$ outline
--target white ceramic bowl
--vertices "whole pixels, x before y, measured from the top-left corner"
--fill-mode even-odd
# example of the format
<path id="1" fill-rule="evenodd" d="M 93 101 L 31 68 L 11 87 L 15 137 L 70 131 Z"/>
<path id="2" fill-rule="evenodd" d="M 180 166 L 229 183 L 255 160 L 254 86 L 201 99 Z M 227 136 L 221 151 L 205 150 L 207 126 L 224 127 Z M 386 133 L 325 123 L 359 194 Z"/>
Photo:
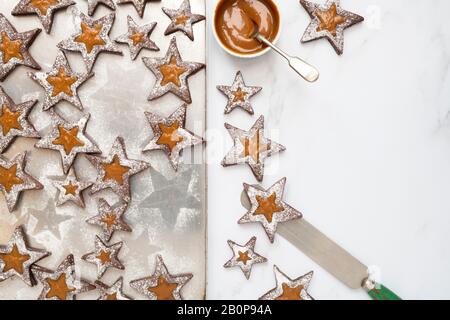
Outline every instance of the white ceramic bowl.
<path id="1" fill-rule="evenodd" d="M 240 58 L 246 58 L 244 59 L 255 58 L 261 56 L 265 54 L 272 49 L 269 47 L 266 48 L 261 51 L 255 53 L 249 54 L 242 54 L 231 50 L 224 45 L 221 41 L 217 33 L 215 25 L 215 21 L 217 10 L 217 5 L 218 5 L 220 1 L 218 1 L 215 8 L 212 27 L 214 36 L 217 42 L 221 48 L 231 55 Z M 276 1 L 272 1 L 276 10 L 277 10 L 279 19 L 279 24 L 278 31 L 272 43 L 276 44 L 278 41 L 281 33 L 282 21 L 280 12 L 278 6 L 275 2 Z"/>

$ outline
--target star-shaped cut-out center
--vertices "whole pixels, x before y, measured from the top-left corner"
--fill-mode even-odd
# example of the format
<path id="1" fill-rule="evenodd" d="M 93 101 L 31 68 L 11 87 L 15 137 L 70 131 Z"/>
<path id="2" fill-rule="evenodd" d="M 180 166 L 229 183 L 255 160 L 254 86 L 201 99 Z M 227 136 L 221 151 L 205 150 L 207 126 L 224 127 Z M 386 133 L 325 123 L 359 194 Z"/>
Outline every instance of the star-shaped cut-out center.
<path id="1" fill-rule="evenodd" d="M 0 125 L 2 128 L 3 136 L 5 136 L 9 133 L 11 129 L 15 129 L 19 130 L 23 129 L 19 122 L 19 117 L 21 116 L 21 112 L 17 111 L 18 112 L 12 112 L 5 103 L 2 107 L 2 112 L 0 118 Z"/>
<path id="2" fill-rule="evenodd" d="M 84 146 L 84 143 L 80 140 L 78 138 L 79 128 L 77 127 L 71 128 L 73 129 L 68 130 L 62 126 L 59 126 L 58 129 L 59 133 L 59 137 L 53 141 L 52 140 L 52 144 L 57 145 L 62 145 L 66 154 L 68 155 L 71 153 L 72 149 L 76 147 L 80 147 Z"/>
<path id="3" fill-rule="evenodd" d="M 338 14 L 337 13 L 337 8 L 335 3 L 333 3 L 329 9 L 325 11 L 317 10 L 315 14 L 319 20 L 320 22 L 319 26 L 317 27 L 317 31 L 319 32 L 325 30 L 329 31 L 333 36 L 336 36 L 337 32 L 337 27 L 338 25 L 346 22 L 346 18 L 345 17 Z"/>
<path id="4" fill-rule="evenodd" d="M 23 274 L 24 270 L 23 264 L 30 259 L 30 256 L 26 254 L 24 255 L 20 253 L 18 249 L 16 244 L 14 244 L 10 253 L 3 254 L 5 253 L 0 254 L 0 258 L 4 263 L 3 272 L 6 272 L 13 269 L 14 270 L 19 274 Z"/>
<path id="5" fill-rule="evenodd" d="M 232 93 L 234 97 L 234 98 L 233 102 L 242 101 L 240 102 L 245 101 L 245 100 L 247 93 L 240 88 L 237 89 L 237 90 Z"/>
<path id="6" fill-rule="evenodd" d="M 71 183 L 70 183 L 67 185 L 63 186 L 63 187 L 65 190 L 65 195 L 70 195 L 68 194 L 75 196 L 78 189 L 79 188 L 75 185 Z"/>
<path id="7" fill-rule="evenodd" d="M 238 256 L 237 261 L 243 262 L 244 265 L 247 265 L 247 263 L 249 260 L 253 260 L 249 257 L 249 255 L 248 251 L 243 252 L 239 251 L 238 253 L 239 257 Z"/>
<path id="8" fill-rule="evenodd" d="M 12 165 L 9 169 L 0 166 L 0 185 L 2 185 L 8 193 L 11 191 L 15 184 L 16 185 L 20 185 L 24 183 L 24 181 L 17 176 L 17 164 Z"/>
<path id="9" fill-rule="evenodd" d="M 73 96 L 73 93 L 71 87 L 78 79 L 77 77 L 73 76 L 66 76 L 66 71 L 63 67 L 59 68 L 58 73 L 56 76 L 48 76 L 46 80 L 53 87 L 52 96 L 54 97 L 61 93 L 64 93 L 71 97 Z"/>
<path id="10" fill-rule="evenodd" d="M 2 32 L 1 35 L 1 39 L 0 50 L 3 54 L 3 63 L 8 63 L 12 58 L 16 58 L 20 60 L 23 60 L 23 56 L 20 50 L 22 45 L 22 41 L 20 40 L 11 40 L 7 34 L 6 32 Z"/>
<path id="11" fill-rule="evenodd" d="M 268 144 L 261 144 L 260 141 L 260 132 L 258 129 L 251 138 L 244 137 L 246 138 L 241 139 L 241 142 L 244 147 L 243 154 L 242 152 L 242 157 L 245 158 L 249 156 L 257 163 L 259 163 L 260 159 L 260 153 L 266 151 L 270 148 Z"/>
<path id="12" fill-rule="evenodd" d="M 181 83 L 180 76 L 187 71 L 187 69 L 183 67 L 178 66 L 177 64 L 177 60 L 175 56 L 172 56 L 169 63 L 160 66 L 160 71 L 163 77 L 162 82 L 161 80 L 161 85 L 164 86 L 170 83 L 172 83 L 178 87 L 181 87 Z"/>
<path id="13" fill-rule="evenodd" d="M 162 133 L 156 143 L 160 145 L 167 145 L 170 150 L 172 151 L 178 143 L 182 142 L 184 138 L 180 135 L 177 132 L 180 126 L 179 122 L 175 121 L 172 125 L 168 126 L 166 126 L 163 124 L 159 123 L 158 126 Z"/>
<path id="14" fill-rule="evenodd" d="M 91 52 L 95 46 L 101 46 L 106 44 L 106 43 L 99 35 L 102 30 L 103 26 L 100 24 L 95 24 L 94 28 L 92 28 L 88 25 L 85 23 L 81 23 L 81 26 L 82 34 L 78 36 L 74 39 L 76 41 L 74 42 L 82 43 L 84 44 L 88 53 L 92 53 Z"/>
<path id="15" fill-rule="evenodd" d="M 174 296 L 173 295 L 173 291 L 179 286 L 175 283 L 170 283 L 162 276 L 161 275 L 158 279 L 157 285 L 154 287 L 148 288 L 148 291 L 155 294 L 157 296 L 157 300 L 175 300 Z"/>
<path id="16" fill-rule="evenodd" d="M 116 154 L 113 158 L 113 161 L 109 164 L 102 164 L 105 174 L 103 178 L 103 181 L 112 180 L 116 181 L 117 183 L 121 185 L 125 182 L 123 177 L 130 169 L 129 167 L 121 165 L 119 157 Z"/>
<path id="17" fill-rule="evenodd" d="M 273 218 L 273 215 L 278 212 L 282 212 L 284 210 L 283 206 L 279 206 L 276 202 L 276 193 L 272 193 L 269 197 L 265 198 L 262 197 L 257 195 L 256 197 L 257 203 L 258 201 L 258 206 L 253 215 L 264 215 L 264 216 L 269 223 L 271 223 Z"/>
<path id="18" fill-rule="evenodd" d="M 143 38 L 144 38 L 144 34 L 143 33 L 135 32 L 129 36 L 129 38 L 134 42 L 132 43 L 136 46 L 137 45 L 141 42 L 142 42 Z"/>
<path id="19" fill-rule="evenodd" d="M 115 226 L 117 225 L 117 219 L 115 215 L 113 214 L 106 214 L 105 216 L 101 218 L 101 221 L 106 224 L 107 228 L 110 229 Z"/>
<path id="20" fill-rule="evenodd" d="M 109 252 L 102 250 L 98 256 L 96 258 L 100 260 L 103 265 L 111 262 L 111 257 Z"/>
<path id="21" fill-rule="evenodd" d="M 66 281 L 66 274 L 62 273 L 56 280 L 50 279 L 50 278 L 45 280 L 49 284 L 50 289 L 46 295 L 46 298 L 49 298 L 56 297 L 61 300 L 66 300 L 69 293 L 70 293 L 77 290 L 74 288 L 69 287 Z"/>
<path id="22" fill-rule="evenodd" d="M 301 284 L 296 287 L 291 288 L 287 283 L 283 283 L 282 286 L 282 294 L 278 297 L 274 299 L 277 300 L 303 300 L 301 296 L 301 292 L 304 288 Z"/>
<path id="23" fill-rule="evenodd" d="M 186 23 L 189 19 L 189 17 L 185 15 L 180 15 L 175 18 L 175 23 L 178 25 L 182 25 L 186 24 Z"/>
<path id="24" fill-rule="evenodd" d="M 31 6 L 39 10 L 41 14 L 42 15 L 46 15 L 49 8 L 52 6 L 59 4 L 59 0 L 31 0 L 30 3 Z"/>

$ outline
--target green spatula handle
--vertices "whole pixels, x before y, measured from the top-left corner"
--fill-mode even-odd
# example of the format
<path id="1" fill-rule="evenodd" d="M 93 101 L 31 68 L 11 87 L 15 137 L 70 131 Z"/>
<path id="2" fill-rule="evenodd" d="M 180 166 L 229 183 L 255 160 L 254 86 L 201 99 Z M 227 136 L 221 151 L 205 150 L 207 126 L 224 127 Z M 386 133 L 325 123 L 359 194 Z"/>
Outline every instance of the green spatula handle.
<path id="1" fill-rule="evenodd" d="M 363 286 L 367 291 L 370 297 L 374 300 L 401 300 L 401 298 L 389 289 L 381 284 L 368 280 L 366 280 Z"/>

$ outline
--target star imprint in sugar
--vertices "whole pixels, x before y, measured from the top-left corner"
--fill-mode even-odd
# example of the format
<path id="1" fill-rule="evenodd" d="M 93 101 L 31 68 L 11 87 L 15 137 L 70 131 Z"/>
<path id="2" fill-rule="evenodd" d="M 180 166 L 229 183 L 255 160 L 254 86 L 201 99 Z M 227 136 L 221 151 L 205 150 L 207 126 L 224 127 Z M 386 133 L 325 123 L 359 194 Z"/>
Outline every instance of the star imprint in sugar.
<path id="1" fill-rule="evenodd" d="M 183 61 L 177 46 L 176 37 L 172 37 L 168 50 L 165 57 L 161 58 L 156 58 L 144 57 L 143 60 L 144 64 L 152 71 L 156 78 L 156 82 L 148 98 L 151 101 L 156 99 L 170 92 L 176 95 L 188 104 L 192 103 L 191 95 L 188 83 L 188 78 L 206 66 L 202 63 Z"/>
<path id="2" fill-rule="evenodd" d="M 89 224 L 95 225 L 101 228 L 102 230 L 100 237 L 103 241 L 108 242 L 111 238 L 114 232 L 117 231 L 131 232 L 132 230 L 130 226 L 124 221 L 123 216 L 126 210 L 128 205 L 125 203 L 120 203 L 114 206 L 110 206 L 107 201 L 102 198 L 98 199 L 98 215 L 95 216 L 85 221 Z"/>
<path id="3" fill-rule="evenodd" d="M 8 96 L 0 85 L 0 154 L 4 152 L 16 137 L 39 138 L 40 136 L 28 119 L 30 112 L 37 101 L 33 100 L 17 104 Z"/>
<path id="4" fill-rule="evenodd" d="M 178 31 L 183 32 L 190 40 L 194 41 L 194 36 L 193 25 L 198 22 L 205 20 L 205 16 L 198 14 L 192 14 L 191 9 L 190 0 L 183 0 L 183 1 L 179 9 L 171 9 L 162 7 L 162 11 L 172 20 L 170 24 L 165 31 L 164 35 L 169 35 Z"/>
<path id="5" fill-rule="evenodd" d="M 181 294 L 181 290 L 193 276 L 192 274 L 188 273 L 174 275 L 170 274 L 161 256 L 157 254 L 156 261 L 156 265 L 154 273 L 148 277 L 129 282 L 131 287 L 140 293 L 146 296 L 151 300 L 184 300 Z"/>
<path id="6" fill-rule="evenodd" d="M 97 235 L 95 238 L 95 248 L 93 252 L 83 255 L 82 259 L 97 266 L 97 278 L 100 279 L 105 273 L 109 268 L 115 268 L 120 270 L 124 270 L 125 268 L 118 258 L 118 255 L 122 247 L 123 242 L 116 243 L 109 246 L 104 243 Z"/>
<path id="7" fill-rule="evenodd" d="M 101 4 L 109 8 L 110 9 L 115 10 L 116 8 L 114 3 L 113 0 L 87 0 L 88 2 L 88 15 L 91 16 L 94 14 L 97 7 L 97 6 Z"/>
<path id="8" fill-rule="evenodd" d="M 0 156 L 0 191 L 4 194 L 9 212 L 15 211 L 20 194 L 24 191 L 31 190 L 38 190 L 43 189 L 43 185 L 25 171 L 27 152 L 25 152 L 17 155 L 14 159 L 10 161 Z"/>
<path id="9" fill-rule="evenodd" d="M 75 267 L 74 256 L 71 254 L 64 259 L 55 271 L 50 270 L 37 265 L 32 268 L 33 276 L 42 284 L 43 288 L 37 300 L 76 300 L 76 295 L 89 291 L 94 290 L 95 286 L 83 279 L 78 278 L 75 273 Z"/>
<path id="10" fill-rule="evenodd" d="M 97 300 L 134 300 L 131 298 L 123 293 L 123 277 L 119 277 L 113 285 L 109 286 L 98 280 L 95 282 L 96 288 L 100 291 L 100 295 Z"/>
<path id="11" fill-rule="evenodd" d="M 76 32 L 68 39 L 61 41 L 57 46 L 59 48 L 64 50 L 80 52 L 82 56 L 88 72 L 92 70 L 94 64 L 99 54 L 103 52 L 108 52 L 118 54 L 123 54 L 117 45 L 108 37 L 113 24 L 115 17 L 114 13 L 109 14 L 99 19 L 95 20 L 85 15 L 79 9 L 75 8 L 72 10 L 76 27 Z"/>
<path id="12" fill-rule="evenodd" d="M 160 2 L 162 0 L 117 0 L 117 4 L 129 4 L 129 3 L 133 5 L 141 18 L 143 17 L 145 9 L 145 6 L 147 2 L 156 2 L 156 1 Z"/>
<path id="13" fill-rule="evenodd" d="M 219 85 L 217 87 L 228 99 L 227 105 L 226 105 L 224 113 L 227 114 L 239 107 L 243 109 L 250 114 L 253 115 L 254 111 L 249 99 L 258 93 L 262 90 L 262 87 L 258 87 L 246 86 L 242 74 L 240 70 L 236 74 L 234 82 L 231 86 Z"/>
<path id="14" fill-rule="evenodd" d="M 304 0 L 300 0 L 300 3 L 311 17 L 311 21 L 304 33 L 301 42 L 307 42 L 322 38 L 326 38 L 339 55 L 343 53 L 344 45 L 344 31 L 345 29 L 363 21 L 363 17 L 354 13 L 341 9 L 339 0 L 327 0 L 325 4 L 319 4 Z"/>
<path id="15" fill-rule="evenodd" d="M 245 163 L 249 165 L 254 175 L 258 181 L 262 181 L 264 174 L 264 160 L 274 154 L 285 150 L 285 147 L 269 139 L 265 138 L 264 133 L 264 117 L 261 115 L 249 131 L 245 131 L 237 128 L 225 122 L 225 127 L 233 139 L 234 145 L 222 161 L 223 167 Z"/>
<path id="16" fill-rule="evenodd" d="M 170 116 L 163 118 L 155 113 L 145 112 L 145 114 L 153 132 L 153 137 L 146 147 L 144 147 L 143 151 L 163 150 L 167 155 L 174 170 L 177 171 L 180 161 L 180 157 L 183 149 L 203 143 L 203 139 L 195 135 L 190 131 L 185 128 L 186 122 L 187 105 L 183 104 L 173 112 Z"/>
<path id="17" fill-rule="evenodd" d="M 94 73 L 81 73 L 73 72 L 63 51 L 59 51 L 56 57 L 54 64 L 49 72 L 41 72 L 29 73 L 27 74 L 45 90 L 45 99 L 43 103 L 43 110 L 46 111 L 53 107 L 59 102 L 63 100 L 70 103 L 80 110 L 83 109 L 77 90 L 84 82 L 94 75 Z"/>
<path id="18" fill-rule="evenodd" d="M 301 218 L 302 214 L 297 210 L 293 208 L 283 201 L 283 196 L 286 180 L 286 178 L 282 178 L 266 190 L 261 189 L 244 183 L 244 190 L 250 201 L 251 207 L 245 215 L 239 219 L 238 223 L 241 224 L 255 222 L 261 223 L 264 228 L 269 240 L 273 243 L 278 223 L 280 223 L 295 219 Z"/>
<path id="19" fill-rule="evenodd" d="M 313 275 L 313 271 L 310 272 L 293 280 L 285 274 L 275 265 L 274 270 L 276 282 L 276 287 L 265 294 L 258 300 L 314 300 L 307 291 L 311 280 Z"/>
<path id="20" fill-rule="evenodd" d="M 34 14 L 37 15 L 44 29 L 48 33 L 50 33 L 53 21 L 53 17 L 55 12 L 62 9 L 66 8 L 71 5 L 75 4 L 75 0 L 21 0 L 14 8 L 11 13 L 14 16 L 26 15 L 30 15 Z"/>
<path id="21" fill-rule="evenodd" d="M 54 150 L 60 152 L 63 169 L 64 173 L 67 174 L 73 163 L 77 155 L 80 153 L 84 154 L 97 153 L 101 152 L 98 147 L 85 132 L 90 115 L 86 114 L 76 122 L 71 122 L 67 121 L 57 114 L 56 112 L 50 111 L 51 121 L 51 130 L 40 140 L 36 143 L 35 147 L 37 148 Z"/>
<path id="22" fill-rule="evenodd" d="M 41 30 L 42 29 L 35 29 L 21 33 L 17 32 L 13 25 L 8 21 L 4 15 L 0 13 L 0 81 L 3 81 L 17 66 L 22 65 L 39 70 L 40 66 L 36 62 L 29 53 L 28 50 Z"/>
<path id="23" fill-rule="evenodd" d="M 117 137 L 107 157 L 97 156 L 87 156 L 88 160 L 92 163 L 98 172 L 97 178 L 91 189 L 90 194 L 94 194 L 102 190 L 109 188 L 127 203 L 131 201 L 131 197 L 130 178 L 134 175 L 150 167 L 150 164 L 143 161 L 129 159 L 126 153 L 124 141 L 122 137 Z"/>
<path id="24" fill-rule="evenodd" d="M 25 233 L 22 226 L 15 227 L 15 229 L 9 241 L 6 245 L 0 245 L 0 282 L 13 277 L 18 277 L 24 281 L 27 285 L 32 286 L 35 284 L 31 272 L 32 265 L 44 258 L 50 255 L 50 253 L 44 250 L 32 248 L 28 246 Z"/>
<path id="25" fill-rule="evenodd" d="M 131 59 L 134 60 L 136 59 L 142 49 L 148 49 L 154 51 L 160 51 L 159 47 L 150 39 L 152 33 L 157 24 L 156 22 L 149 23 L 141 26 L 137 25 L 131 16 L 128 16 L 127 19 L 128 31 L 124 34 L 115 39 L 116 42 L 121 43 L 127 44 L 129 46 Z"/>
<path id="26" fill-rule="evenodd" d="M 251 278 L 250 277 L 252 268 L 254 264 L 262 263 L 267 262 L 266 258 L 256 253 L 254 249 L 256 241 L 256 237 L 252 237 L 245 245 L 240 245 L 231 240 L 228 240 L 228 244 L 233 252 L 233 257 L 228 261 L 224 265 L 225 268 L 229 268 L 238 266 L 242 271 L 247 279 Z"/>
<path id="27" fill-rule="evenodd" d="M 79 207 L 84 208 L 85 205 L 82 192 L 93 184 L 92 182 L 87 182 L 79 180 L 75 171 L 75 167 L 72 167 L 64 181 L 53 181 L 53 185 L 57 188 L 58 192 L 56 203 L 57 206 L 61 206 L 69 201 L 74 203 Z"/>

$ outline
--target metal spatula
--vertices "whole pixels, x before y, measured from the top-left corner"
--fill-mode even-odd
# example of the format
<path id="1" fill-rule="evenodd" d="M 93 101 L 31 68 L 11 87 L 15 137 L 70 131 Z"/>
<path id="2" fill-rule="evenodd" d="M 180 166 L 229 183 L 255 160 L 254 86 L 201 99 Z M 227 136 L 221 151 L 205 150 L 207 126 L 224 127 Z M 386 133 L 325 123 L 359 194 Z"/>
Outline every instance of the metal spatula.
<path id="1" fill-rule="evenodd" d="M 287 240 L 322 267 L 347 286 L 353 289 L 364 288 L 372 299 L 377 300 L 400 300 L 402 299 L 386 287 L 373 281 L 368 278 L 368 267 L 362 263 L 304 219 L 302 218 L 279 224 L 276 232 Z M 241 197 L 241 204 L 249 211 L 251 207 L 251 203 L 245 191 L 243 191 Z M 258 185 L 253 187 L 260 188 Z"/>

